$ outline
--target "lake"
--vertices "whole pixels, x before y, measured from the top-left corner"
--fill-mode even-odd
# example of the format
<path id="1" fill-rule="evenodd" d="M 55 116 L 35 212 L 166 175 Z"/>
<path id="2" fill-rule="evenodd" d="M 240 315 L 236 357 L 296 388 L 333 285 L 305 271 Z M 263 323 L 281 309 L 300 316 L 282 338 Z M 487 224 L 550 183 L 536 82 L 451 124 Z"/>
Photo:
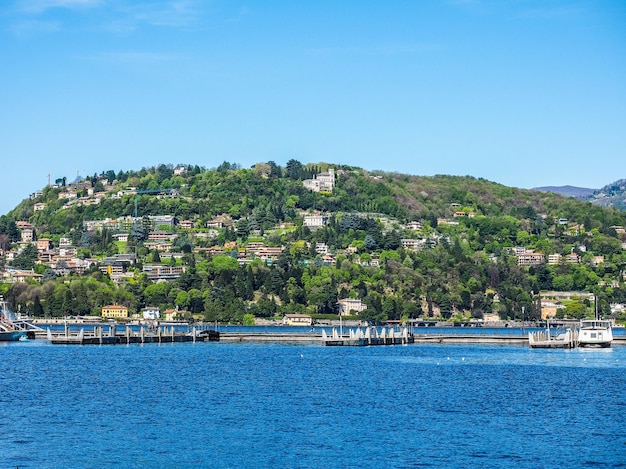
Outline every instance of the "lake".
<path id="1" fill-rule="evenodd" d="M 533 350 L 520 346 L 458 345 L 416 345 L 388 347 L 324 347 L 317 345 L 203 343 L 95 346 L 55 346 L 41 340 L 0 344 L 0 467 L 30 468 L 288 467 L 319 468 L 337 467 L 448 468 L 626 467 L 626 346 L 609 349 Z"/>

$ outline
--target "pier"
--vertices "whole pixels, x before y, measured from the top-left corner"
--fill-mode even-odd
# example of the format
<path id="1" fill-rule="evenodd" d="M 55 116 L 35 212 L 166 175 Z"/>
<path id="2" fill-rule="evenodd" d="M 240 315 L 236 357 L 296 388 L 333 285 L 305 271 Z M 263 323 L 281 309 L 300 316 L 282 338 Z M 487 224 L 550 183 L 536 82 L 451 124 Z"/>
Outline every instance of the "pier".
<path id="1" fill-rule="evenodd" d="M 326 346 L 363 346 L 386 345 L 403 345 L 415 342 L 413 336 L 406 327 L 400 330 L 392 328 L 383 328 L 379 331 L 376 327 L 368 327 L 363 330 L 361 328 L 349 329 L 349 333 L 346 337 L 342 332 L 338 333 L 337 329 L 333 328 L 331 335 L 329 337 L 324 330 L 322 336 L 322 343 Z"/>
<path id="2" fill-rule="evenodd" d="M 71 333 L 67 325 L 62 333 L 53 332 L 49 329 L 45 332 L 45 336 L 42 337 L 43 333 L 40 333 L 38 338 L 45 338 L 53 345 L 103 345 L 126 344 L 163 343 L 191 342 L 202 341 L 219 341 L 219 332 L 211 330 L 206 330 L 198 331 L 194 328 L 190 333 L 186 333 L 176 332 L 174 327 L 158 327 L 152 331 L 142 326 L 138 331 L 132 331 L 129 327 L 122 331 L 117 331 L 115 325 L 110 325 L 105 332 L 105 326 L 95 326 L 92 331 L 86 331 L 82 329 L 77 333 Z"/>
<path id="3" fill-rule="evenodd" d="M 38 329 L 35 339 L 47 340 L 53 345 L 98 345 L 221 341 L 229 343 L 262 342 L 271 343 L 307 343 L 325 346 L 364 346 L 418 344 L 482 344 L 505 345 L 529 345 L 529 333 L 523 329 L 509 328 L 501 328 L 479 333 L 476 329 L 468 330 L 457 328 L 415 328 L 401 329 L 397 327 L 380 328 L 370 327 L 328 328 L 302 329 L 298 328 L 284 329 L 279 327 L 273 328 L 242 328 L 234 331 L 227 326 L 222 330 L 216 326 L 205 330 L 202 325 L 184 330 L 170 324 L 157 327 L 140 326 L 118 328 L 113 324 L 100 324 L 79 329 L 74 324 L 72 330 L 67 323 L 63 330 L 54 330 Z M 626 334 L 616 334 L 613 339 L 613 346 L 626 346 Z"/>

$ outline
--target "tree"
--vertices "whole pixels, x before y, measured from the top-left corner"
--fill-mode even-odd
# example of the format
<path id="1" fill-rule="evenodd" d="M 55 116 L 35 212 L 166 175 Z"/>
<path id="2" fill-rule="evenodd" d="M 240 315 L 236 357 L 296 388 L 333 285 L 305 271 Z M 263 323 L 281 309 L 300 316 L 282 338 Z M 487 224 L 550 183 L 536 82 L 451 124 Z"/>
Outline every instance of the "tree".
<path id="1" fill-rule="evenodd" d="M 28 244 L 16 257 L 11 264 L 16 268 L 29 270 L 34 268 L 38 258 L 38 251 L 36 247 L 32 244 Z"/>
<path id="2" fill-rule="evenodd" d="M 303 175 L 303 164 L 298 161 L 294 159 L 290 159 L 286 165 L 285 176 L 290 179 L 295 180 L 301 180 Z"/>
<path id="3" fill-rule="evenodd" d="M 364 245 L 365 249 L 370 250 L 376 249 L 377 244 L 373 236 L 368 234 L 365 238 L 364 241 Z"/>
<path id="4" fill-rule="evenodd" d="M 133 240 L 138 241 L 145 241 L 148 237 L 148 231 L 140 221 L 136 221 L 132 226 L 130 236 Z"/>

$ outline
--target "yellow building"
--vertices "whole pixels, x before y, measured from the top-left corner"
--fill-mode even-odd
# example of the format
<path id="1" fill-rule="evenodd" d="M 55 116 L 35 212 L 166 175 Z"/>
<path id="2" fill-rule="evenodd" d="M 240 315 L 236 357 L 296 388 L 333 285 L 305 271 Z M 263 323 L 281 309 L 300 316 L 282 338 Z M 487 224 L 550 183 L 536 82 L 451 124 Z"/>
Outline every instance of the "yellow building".
<path id="1" fill-rule="evenodd" d="M 556 316 L 559 308 L 564 307 L 559 303 L 548 300 L 541 300 L 541 319 L 544 320 L 557 317 Z"/>
<path id="2" fill-rule="evenodd" d="M 283 319 L 283 324 L 291 326 L 312 326 L 312 317 L 308 315 L 302 314 L 286 314 Z"/>
<path id="3" fill-rule="evenodd" d="M 128 308 L 124 306 L 120 305 L 108 305 L 102 307 L 102 310 L 101 314 L 103 318 L 128 318 Z"/>

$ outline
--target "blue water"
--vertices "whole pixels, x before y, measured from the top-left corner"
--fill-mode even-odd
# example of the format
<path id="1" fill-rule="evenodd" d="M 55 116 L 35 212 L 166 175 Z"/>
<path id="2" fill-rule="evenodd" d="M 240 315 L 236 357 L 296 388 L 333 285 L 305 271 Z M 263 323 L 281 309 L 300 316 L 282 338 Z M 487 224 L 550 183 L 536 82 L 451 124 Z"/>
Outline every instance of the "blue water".
<path id="1" fill-rule="evenodd" d="M 323 347 L 316 345 L 202 343 L 98 346 L 52 346 L 40 340 L 0 344 L 0 468 L 75 468 L 266 467 L 341 468 L 353 467 L 426 468 L 551 468 L 626 467 L 626 346 L 605 350 L 533 350 L 520 346 L 456 345 L 417 345 L 386 347 Z"/>

